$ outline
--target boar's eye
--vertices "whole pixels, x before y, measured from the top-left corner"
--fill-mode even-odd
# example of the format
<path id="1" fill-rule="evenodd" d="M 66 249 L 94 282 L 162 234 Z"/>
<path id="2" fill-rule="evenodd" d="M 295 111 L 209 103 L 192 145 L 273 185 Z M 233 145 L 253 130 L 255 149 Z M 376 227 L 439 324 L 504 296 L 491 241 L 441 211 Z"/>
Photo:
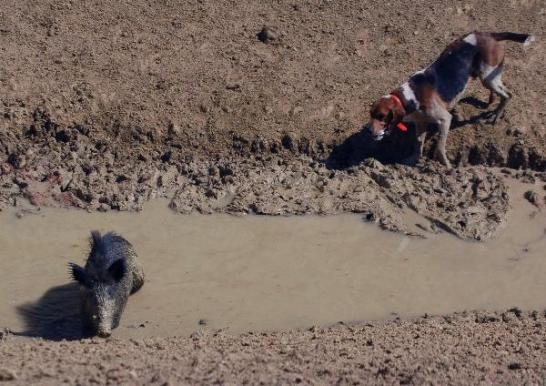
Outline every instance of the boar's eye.
<path id="1" fill-rule="evenodd" d="M 126 267 L 126 263 L 124 259 L 119 259 L 112 263 L 108 269 L 108 271 L 112 278 L 117 282 L 121 281 L 121 280 L 125 274 L 127 269 Z"/>

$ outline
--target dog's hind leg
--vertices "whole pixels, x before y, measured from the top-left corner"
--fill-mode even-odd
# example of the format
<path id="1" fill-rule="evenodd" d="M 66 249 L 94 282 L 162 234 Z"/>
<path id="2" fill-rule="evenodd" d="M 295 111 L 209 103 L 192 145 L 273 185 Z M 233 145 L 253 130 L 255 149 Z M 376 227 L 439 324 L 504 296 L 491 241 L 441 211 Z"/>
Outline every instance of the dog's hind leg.
<path id="1" fill-rule="evenodd" d="M 492 91 L 490 91 L 489 99 L 487 103 L 487 106 L 491 106 L 495 101 L 496 99 L 496 94 Z"/>
<path id="2" fill-rule="evenodd" d="M 501 117 L 509 100 L 512 96 L 510 92 L 507 90 L 502 81 L 502 65 L 494 67 L 485 66 L 480 76 L 483 85 L 491 91 L 490 98 L 490 103 L 494 102 L 494 94 L 499 95 L 501 99 L 496 109 L 491 114 L 490 123 L 495 124 L 499 117 Z"/>

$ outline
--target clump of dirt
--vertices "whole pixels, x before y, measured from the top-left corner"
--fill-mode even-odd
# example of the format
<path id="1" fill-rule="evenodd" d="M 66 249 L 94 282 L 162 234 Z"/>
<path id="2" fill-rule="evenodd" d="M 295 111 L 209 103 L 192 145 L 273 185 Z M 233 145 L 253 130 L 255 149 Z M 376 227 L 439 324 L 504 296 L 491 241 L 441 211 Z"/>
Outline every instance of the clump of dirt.
<path id="1" fill-rule="evenodd" d="M 500 225 L 504 223 L 509 201 L 506 185 L 493 172 L 483 169 L 454 170 L 447 173 L 439 164 L 421 164 L 414 168 L 396 165 L 386 166 L 371 158 L 362 165 L 341 171 L 330 170 L 325 165 L 309 159 L 295 159 L 288 162 L 280 157 L 270 157 L 265 160 L 249 160 L 245 162 L 218 162 L 202 165 L 190 164 L 189 168 L 195 167 L 189 175 L 190 180 L 176 192 L 171 204 L 172 208 L 183 213 L 199 212 L 210 213 L 217 211 L 232 213 L 252 213 L 274 215 L 303 214 L 332 214 L 344 212 L 365 213 L 368 219 L 377 219 L 385 229 L 407 231 L 408 226 L 402 219 L 402 211 L 408 208 L 426 217 L 443 229 L 463 238 L 485 239 L 493 235 Z"/>
<path id="2" fill-rule="evenodd" d="M 542 197 L 542 195 L 533 191 L 530 190 L 525 192 L 524 196 L 531 204 L 540 209 L 542 209 L 546 203 L 546 196 Z"/>

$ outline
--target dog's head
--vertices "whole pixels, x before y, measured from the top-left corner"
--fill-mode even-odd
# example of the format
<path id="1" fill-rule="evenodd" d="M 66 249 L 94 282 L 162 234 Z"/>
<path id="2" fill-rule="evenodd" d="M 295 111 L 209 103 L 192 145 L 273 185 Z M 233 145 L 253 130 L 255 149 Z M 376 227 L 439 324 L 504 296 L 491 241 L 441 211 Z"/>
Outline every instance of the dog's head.
<path id="1" fill-rule="evenodd" d="M 382 139 L 384 135 L 389 133 L 393 127 L 401 121 L 404 115 L 403 108 L 393 95 L 388 95 L 381 98 L 372 104 L 370 111 L 370 119 L 364 128 L 367 132 L 371 134 L 374 140 L 378 141 Z"/>

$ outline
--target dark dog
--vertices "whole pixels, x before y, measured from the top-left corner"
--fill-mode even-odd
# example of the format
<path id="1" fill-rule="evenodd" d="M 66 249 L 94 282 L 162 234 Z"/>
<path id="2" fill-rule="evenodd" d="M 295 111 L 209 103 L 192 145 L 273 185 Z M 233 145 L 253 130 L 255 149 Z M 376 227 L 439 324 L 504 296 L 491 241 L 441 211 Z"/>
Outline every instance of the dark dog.
<path id="1" fill-rule="evenodd" d="M 445 166 L 450 167 L 445 148 L 452 117 L 450 112 L 463 95 L 470 78 L 479 77 L 483 85 L 491 91 L 489 104 L 493 103 L 496 94 L 502 99 L 495 110 L 491 112 L 491 123 L 495 123 L 502 114 L 511 95 L 502 82 L 502 76 L 505 48 L 504 41 L 509 40 L 528 45 L 535 39 L 532 35 L 504 32 L 500 33 L 486 32 L 472 32 L 452 42 L 442 53 L 437 60 L 427 68 L 412 75 L 408 81 L 388 95 L 384 96 L 373 104 L 370 113 L 371 118 L 365 127 L 377 141 L 382 139 L 383 135 L 397 126 L 404 129 L 403 122 L 414 122 L 416 129 L 415 153 L 405 161 L 410 164 L 416 163 L 422 155 L 424 141 L 426 136 L 426 127 L 430 122 L 439 126 L 439 138 L 436 150 L 436 156 Z"/>

